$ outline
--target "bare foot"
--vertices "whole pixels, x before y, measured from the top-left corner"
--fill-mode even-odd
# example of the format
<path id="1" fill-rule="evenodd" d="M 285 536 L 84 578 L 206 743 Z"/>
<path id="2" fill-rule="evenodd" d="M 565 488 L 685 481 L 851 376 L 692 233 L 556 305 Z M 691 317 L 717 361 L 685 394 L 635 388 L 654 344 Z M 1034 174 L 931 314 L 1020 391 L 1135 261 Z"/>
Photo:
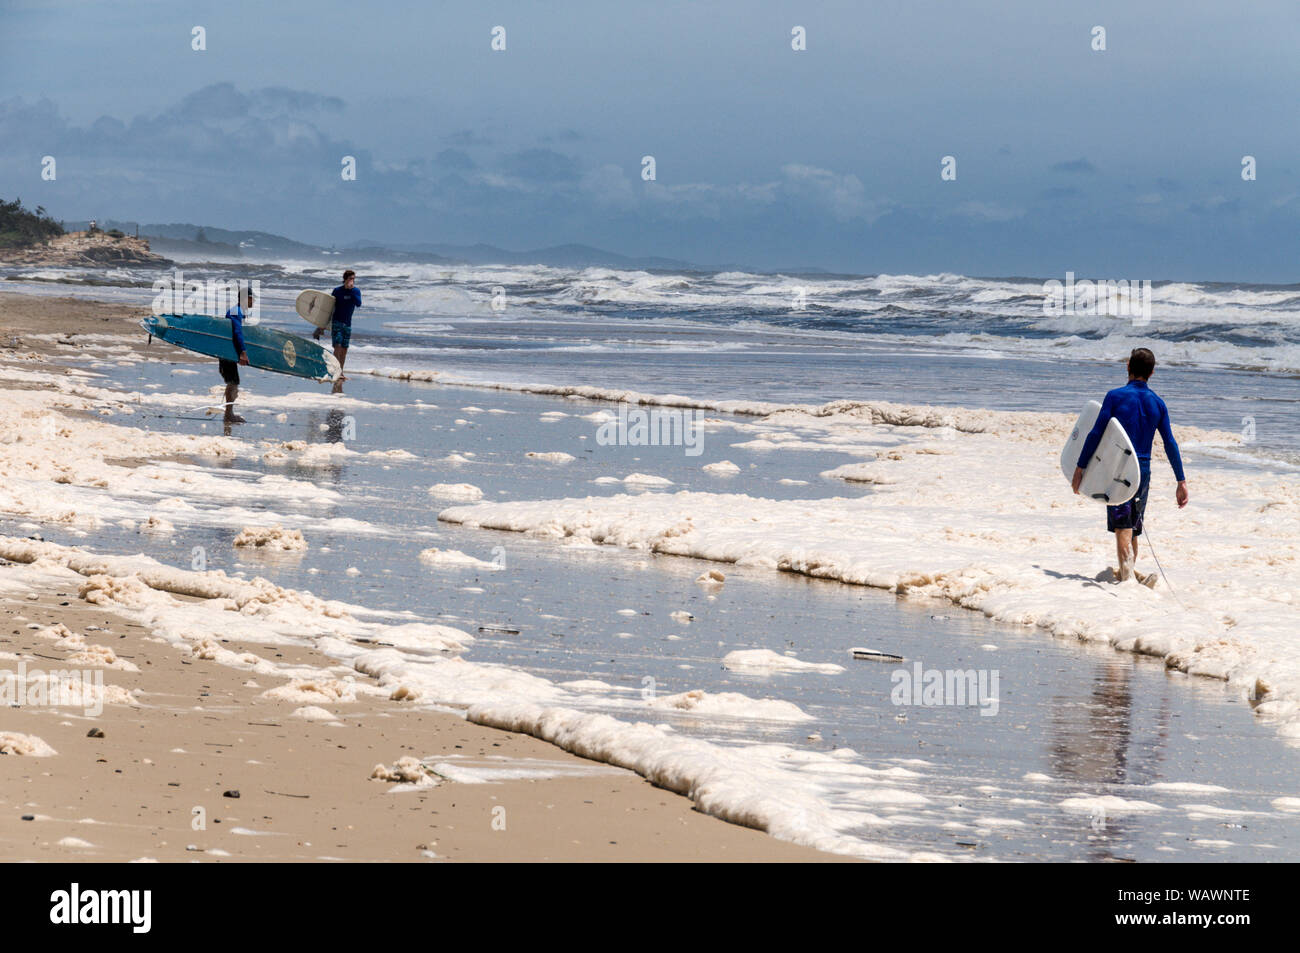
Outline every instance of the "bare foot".
<path id="1" fill-rule="evenodd" d="M 229 423 L 237 423 L 241 424 L 246 422 L 245 418 L 237 414 L 227 414 L 224 418 L 224 422 Z"/>
<path id="2" fill-rule="evenodd" d="M 1152 573 L 1144 574 L 1135 571 L 1135 575 L 1139 583 L 1150 589 L 1154 589 L 1157 585 L 1158 579 L 1157 573 Z"/>

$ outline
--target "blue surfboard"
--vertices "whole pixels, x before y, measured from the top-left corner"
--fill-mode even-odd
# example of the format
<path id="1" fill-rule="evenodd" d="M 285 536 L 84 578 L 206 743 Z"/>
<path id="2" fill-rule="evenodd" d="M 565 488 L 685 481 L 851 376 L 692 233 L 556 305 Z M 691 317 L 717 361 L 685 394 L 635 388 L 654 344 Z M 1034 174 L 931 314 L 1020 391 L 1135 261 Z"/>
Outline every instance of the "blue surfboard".
<path id="1" fill-rule="evenodd" d="M 333 381 L 339 374 L 340 368 L 334 355 L 315 342 L 276 330 L 245 324 L 243 328 L 245 351 L 252 367 L 314 380 Z M 202 315 L 168 315 L 147 316 L 141 323 L 142 328 L 152 336 L 179 347 L 214 358 L 237 361 L 230 319 Z"/>

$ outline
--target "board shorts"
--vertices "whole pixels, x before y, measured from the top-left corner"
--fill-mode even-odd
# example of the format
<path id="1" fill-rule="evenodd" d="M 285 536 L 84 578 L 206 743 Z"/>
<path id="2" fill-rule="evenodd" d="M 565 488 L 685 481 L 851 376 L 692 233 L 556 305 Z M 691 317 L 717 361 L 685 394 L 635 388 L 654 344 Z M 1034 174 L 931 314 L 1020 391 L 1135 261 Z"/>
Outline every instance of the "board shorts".
<path id="1" fill-rule="evenodd" d="M 331 331 L 332 343 L 334 347 L 345 348 L 349 347 L 351 332 L 352 329 L 350 324 L 331 323 Z"/>
<path id="2" fill-rule="evenodd" d="M 223 359 L 219 359 L 219 366 L 221 375 L 224 381 L 228 384 L 239 385 L 240 381 L 237 362 Z"/>
<path id="3" fill-rule="evenodd" d="M 1127 502 L 1116 506 L 1107 506 L 1107 529 L 1111 532 L 1121 529 L 1132 529 L 1135 537 L 1142 535 L 1143 519 L 1149 491 L 1151 475 L 1149 470 L 1143 470 L 1137 494 Z"/>

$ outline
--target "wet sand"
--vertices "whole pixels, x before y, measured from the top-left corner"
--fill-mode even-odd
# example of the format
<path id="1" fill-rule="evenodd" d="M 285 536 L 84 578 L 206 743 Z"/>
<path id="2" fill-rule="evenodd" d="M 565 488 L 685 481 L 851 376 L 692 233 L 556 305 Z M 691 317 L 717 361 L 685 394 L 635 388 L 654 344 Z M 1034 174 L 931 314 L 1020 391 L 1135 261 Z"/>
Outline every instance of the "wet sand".
<path id="1" fill-rule="evenodd" d="M 0 790 L 0 848 L 7 860 L 129 860 L 574 861 L 799 861 L 839 859 L 700 814 L 687 799 L 654 787 L 639 776 L 579 758 L 531 737 L 470 724 L 455 714 L 417 710 L 380 697 L 361 695 L 332 724 L 291 717 L 295 704 L 261 697 L 275 682 L 178 650 L 123 615 L 88 603 L 77 595 L 80 578 L 66 569 L 58 579 L 17 583 L 24 567 L 0 563 L 0 665 L 12 672 L 24 660 L 30 669 L 72 669 L 61 650 L 37 630 L 60 623 L 136 665 L 140 672 L 105 671 L 105 683 L 136 691 L 137 705 L 107 705 L 100 716 L 88 719 L 78 707 L 5 708 L 0 731 L 38 736 L 58 753 L 50 757 L 6 756 Z M 45 370 L 104 345 L 84 335 L 120 335 L 132 352 L 141 352 L 145 337 L 133 330 L 138 310 L 75 299 L 39 298 L 0 292 L 0 381 L 4 363 Z M 541 761 L 570 776 L 470 784 L 441 779 L 426 787 L 371 780 L 376 765 L 392 766 L 402 757 Z M 337 662 L 309 649 L 259 644 L 254 633 L 243 646 L 277 662 L 337 669 Z M 184 352 L 167 347 L 167 360 L 183 359 Z M 96 549 L 93 535 L 83 545 Z"/>

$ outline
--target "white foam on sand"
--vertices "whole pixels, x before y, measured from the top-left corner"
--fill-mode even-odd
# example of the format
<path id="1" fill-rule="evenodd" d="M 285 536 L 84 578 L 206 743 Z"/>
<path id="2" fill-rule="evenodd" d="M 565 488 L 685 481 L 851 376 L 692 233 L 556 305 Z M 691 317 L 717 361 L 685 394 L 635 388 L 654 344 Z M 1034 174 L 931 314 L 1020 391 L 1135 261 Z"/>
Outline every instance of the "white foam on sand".
<path id="1" fill-rule="evenodd" d="M 1223 679 L 1254 698 L 1256 711 L 1288 738 L 1300 740 L 1300 552 L 1300 485 L 1277 475 L 1192 467 L 1192 506 L 1180 511 L 1173 503 L 1173 481 L 1157 447 L 1143 566 L 1149 571 L 1152 541 L 1170 578 L 1155 588 L 1107 582 L 1114 552 L 1101 506 L 1072 495 L 1058 468 L 1058 455 L 1074 419 L 1063 414 L 995 412 L 840 402 L 810 411 L 784 409 L 762 420 L 767 427 L 874 435 L 896 444 L 869 463 L 876 484 L 869 495 L 808 500 L 773 500 L 738 494 L 686 492 L 486 503 L 444 509 L 438 517 L 447 522 L 758 567 L 943 599 L 1004 622 L 1034 626 L 1056 636 L 1108 643 L 1118 649 L 1156 656 L 1175 670 Z M 1235 435 L 1178 429 L 1183 443 L 1235 442 Z M 972 495 L 971 486 L 997 489 Z"/>
<path id="2" fill-rule="evenodd" d="M 657 785 L 691 798 L 700 810 L 738 824 L 763 830 L 777 837 L 816 848 L 880 860 L 942 860 L 942 855 L 900 851 L 845 833 L 845 829 L 867 822 L 865 813 L 833 808 L 819 794 L 819 785 L 838 782 L 845 755 L 806 751 L 782 745 L 724 746 L 675 734 L 660 725 L 636 723 L 562 707 L 545 707 L 528 703 L 485 703 L 470 708 L 467 717 L 474 722 L 511 731 L 528 733 L 587 758 L 634 770 Z"/>
<path id="3" fill-rule="evenodd" d="M 807 662 L 766 649 L 754 650 L 737 650 L 729 653 L 723 657 L 722 663 L 725 668 L 735 671 L 758 673 L 771 673 L 775 672 L 792 673 L 809 672 L 827 674 L 835 674 L 845 671 L 839 664 Z"/>
<path id="4" fill-rule="evenodd" d="M 256 645 L 318 643 L 331 639 L 347 644 L 419 642 L 425 650 L 458 652 L 474 640 L 468 633 L 446 626 L 407 621 L 399 625 L 365 620 L 357 616 L 380 615 L 362 607 L 321 599 L 306 592 L 281 587 L 261 577 L 246 580 L 229 577 L 222 571 L 195 572 L 168 567 L 147 556 L 105 556 L 47 542 L 0 536 L 0 557 L 22 564 L 29 580 L 78 585 L 79 595 L 89 603 L 115 608 L 149 627 L 157 635 L 195 655 L 260 673 L 289 674 L 293 668 L 274 664 L 251 653 L 234 651 L 240 643 L 253 638 Z"/>
<path id="5" fill-rule="evenodd" d="M 245 527 L 233 540 L 232 545 L 238 548 L 251 548 L 260 550 L 284 552 L 301 552 L 307 549 L 308 545 L 301 531 L 296 529 L 286 529 L 280 524 L 269 527 Z"/>
<path id="6" fill-rule="evenodd" d="M 879 845 L 845 832 L 864 823 L 861 812 L 842 796 L 844 789 L 872 776 L 853 751 L 811 752 L 780 744 L 723 745 L 681 735 L 665 725 L 624 719 L 677 717 L 794 723 L 810 718 L 793 704 L 776 699 L 754 699 L 738 693 L 687 692 L 656 698 L 614 696 L 584 681 L 566 687 L 509 667 L 445 657 L 416 658 L 389 648 L 365 651 L 355 648 L 351 663 L 358 672 L 371 676 L 397 701 L 465 709 L 470 720 L 515 731 L 525 731 L 587 757 L 635 770 L 652 781 L 694 798 L 701 810 L 810 846 L 881 859 L 938 859 L 933 853 L 913 854 Z M 909 770 L 907 780 L 918 785 L 925 783 L 922 773 Z M 590 710 L 594 707 L 618 711 L 620 718 Z"/>
<path id="7" fill-rule="evenodd" d="M 1062 800 L 1059 805 L 1062 810 L 1073 813 L 1083 813 L 1093 815 L 1117 816 L 1127 814 L 1155 813 L 1164 810 L 1161 806 L 1151 802 L 1134 799 L 1127 799 L 1112 795 L 1098 796 L 1082 794 Z"/>
<path id="8" fill-rule="evenodd" d="M 729 692 L 713 693 L 697 690 L 684 692 L 652 699 L 648 704 L 655 708 L 739 718 L 797 722 L 814 720 L 793 703 L 777 699 L 766 699 L 756 700 L 742 694 Z"/>
<path id="9" fill-rule="evenodd" d="M 148 624 L 156 634 L 204 659 L 288 680 L 263 694 L 299 708 L 349 703 L 360 692 L 381 693 L 397 701 L 433 708 L 476 709 L 486 725 L 503 713 L 564 711 L 566 724 L 583 739 L 598 735 L 613 762 L 657 779 L 671 780 L 672 788 L 702 799 L 702 809 L 807 845 L 888 859 L 922 858 L 841 833 L 861 820 L 852 809 L 832 808 L 827 797 L 842 784 L 854 753 L 814 754 L 779 744 L 729 747 L 684 737 L 665 726 L 644 725 L 578 709 L 599 707 L 664 722 L 666 716 L 787 723 L 809 720 L 796 705 L 777 699 L 755 699 L 739 693 L 687 692 L 651 699 L 582 682 L 569 689 L 508 666 L 471 663 L 450 653 L 472 640 L 466 632 L 423 623 L 388 625 L 358 620 L 364 610 L 278 586 L 263 579 L 236 580 L 214 571 L 199 573 L 166 567 L 147 557 L 102 556 L 39 541 L 0 536 L 0 556 L 25 565 L 8 570 L 67 584 L 73 572 L 85 577 L 80 592 L 92 603 L 108 606 Z M 252 635 L 258 645 L 309 643 L 341 663 L 331 670 L 279 665 L 222 642 L 236 643 Z M 384 770 L 400 775 L 400 765 Z"/>
<path id="10" fill-rule="evenodd" d="M 720 476 L 734 475 L 740 473 L 740 467 L 728 460 L 724 460 L 704 465 L 702 469 L 704 472 Z"/>
<path id="11" fill-rule="evenodd" d="M 590 399 L 627 399 L 761 416 L 756 437 L 782 449 L 857 448 L 905 478 L 856 500 L 770 501 L 729 494 L 659 494 L 451 508 L 443 516 L 475 526 L 499 519 L 510 529 L 795 572 L 942 596 L 996 616 L 1124 646 L 1124 639 L 1102 631 L 1117 617 L 1098 610 L 1110 598 L 1149 621 L 1170 616 L 1168 605 L 1143 603 L 1164 594 L 1127 586 L 1081 609 L 1072 585 L 1084 590 L 1094 582 L 1025 568 L 1025 552 L 1054 571 L 1104 560 L 1107 539 L 1095 529 L 1099 510 L 1073 500 L 1047 506 L 1056 451 L 1068 422 L 1054 414 L 990 415 L 983 412 L 844 402 L 819 407 L 723 402 L 582 388 L 537 390 Z M 799 723 L 810 717 L 791 703 L 731 693 L 685 692 L 650 700 L 581 683 L 566 687 L 506 666 L 471 663 L 452 654 L 473 639 L 447 626 L 366 621 L 371 612 L 272 584 L 177 570 L 144 557 L 107 557 L 29 540 L 0 537 L 0 555 L 66 582 L 70 571 L 83 575 L 82 596 L 134 616 L 167 640 L 201 657 L 286 680 L 284 701 L 304 705 L 340 702 L 337 682 L 410 704 L 464 709 L 470 720 L 539 736 L 571 751 L 624 767 L 693 798 L 702 810 L 802 844 L 882 859 L 935 859 L 873 844 L 859 831 L 892 820 L 880 815 L 924 800 L 924 765 L 869 796 L 862 789 L 881 780 L 851 751 L 818 752 L 776 744 L 720 744 L 676 733 L 663 721 L 715 718 Z M 30 451 L 12 449 L 48 413 L 49 393 L 17 407 L 33 418 L 12 426 L 9 412 L 0 414 L 0 474 L 26 485 L 0 481 L 0 507 L 43 520 L 59 518 L 58 499 L 36 512 L 23 508 L 48 487 L 75 488 L 82 474 L 51 463 L 87 447 L 100 490 L 132 472 L 108 462 L 126 446 L 146 457 L 192 454 L 233 462 L 259 453 L 226 438 L 155 438 L 140 431 L 53 413 L 55 435 Z M 328 671 L 295 669 L 238 649 L 255 632 L 257 645 L 310 643 L 341 663 Z M 160 467 L 153 472 L 181 519 L 196 490 L 226 485 L 199 468 Z M 993 501 L 973 501 L 960 492 L 964 480 L 992 486 L 1007 465 L 1020 468 L 1015 487 Z M 70 411 L 96 410 L 95 400 L 124 400 L 79 382 L 54 396 Z M 307 503 L 331 492 L 288 482 L 272 489 Z M 1295 520 L 1297 500 L 1269 496 L 1269 519 Z M 1265 685 L 1263 709 L 1285 697 L 1286 685 L 1276 679 Z M 1057 540 L 1086 528 L 1097 540 L 1074 549 Z M 943 453 L 909 447 L 918 426 Z M 90 516 L 141 519 L 140 511 L 112 513 L 110 500 Z M 1210 643 L 1189 671 L 1223 660 Z M 1251 656 L 1259 672 L 1275 660 Z M 1195 491 L 1209 505 L 1212 483 Z M 1090 624 L 1074 632 L 1080 610 Z M 1059 516 L 1064 525 L 1034 525 Z"/>
<path id="12" fill-rule="evenodd" d="M 84 665 L 133 673 L 138 673 L 140 668 L 132 662 L 118 657 L 112 647 L 107 645 L 90 643 L 79 648 L 67 655 L 64 659 L 65 663 Z"/>
<path id="13" fill-rule="evenodd" d="M 607 402 L 622 402 L 693 409 L 712 410 L 728 413 L 762 415 L 790 406 L 783 404 L 741 400 L 711 401 L 670 394 L 651 394 L 624 389 L 582 385 L 558 385 L 504 382 L 486 382 L 434 370 L 387 367 L 358 369 L 352 372 L 400 380 L 446 384 L 464 387 L 586 399 Z"/>
<path id="14" fill-rule="evenodd" d="M 430 487 L 428 493 L 435 498 L 453 500 L 473 501 L 482 499 L 484 493 L 479 487 L 466 483 L 453 484 L 439 483 Z"/>
<path id="15" fill-rule="evenodd" d="M 376 765 L 371 774 L 371 779 L 422 788 L 435 786 L 438 782 L 431 772 L 417 759 L 411 756 L 404 756 L 391 766 L 386 766 L 381 763 Z"/>
<path id="16" fill-rule="evenodd" d="M 560 761 L 535 758 L 514 758 L 496 757 L 472 758 L 455 755 L 448 755 L 430 765 L 431 770 L 442 778 L 463 784 L 491 784 L 514 780 L 539 780 L 551 778 L 575 778 L 625 775 L 624 769 L 603 764 L 577 760 Z"/>
<path id="17" fill-rule="evenodd" d="M 302 706 L 310 706 L 322 704 L 346 704 L 356 702 L 357 687 L 352 681 L 326 677 L 296 678 L 284 685 L 262 692 L 261 697 L 273 700 L 288 702 Z"/>
<path id="18" fill-rule="evenodd" d="M 446 550 L 435 548 L 429 548 L 420 552 L 419 557 L 421 561 L 428 565 L 440 568 L 461 569 L 472 569 L 484 571 L 499 571 L 502 567 L 495 563 L 476 558 L 458 550 Z"/>
<path id="19" fill-rule="evenodd" d="M 276 504 L 295 509 L 329 510 L 342 499 L 337 491 L 306 481 L 236 467 L 238 460 L 257 460 L 283 444 L 257 446 L 233 438 L 166 433 L 113 424 L 92 414 L 99 405 L 95 399 L 56 390 L 6 390 L 0 417 L 0 511 L 85 533 L 113 524 L 149 533 L 173 534 L 178 524 L 218 527 L 261 525 L 288 521 L 274 512 Z M 376 533 L 384 530 L 359 520 L 296 512 L 292 519 L 308 531 Z M 222 464 L 218 467 L 178 462 L 176 458 L 197 458 Z M 64 380 L 50 375 L 31 375 L 42 383 Z M 132 466 L 118 461 L 149 461 Z"/>
<path id="20" fill-rule="evenodd" d="M 667 478 L 655 475 L 640 473 L 632 473 L 623 478 L 622 483 L 629 485 L 647 487 L 661 487 L 673 485 L 673 481 Z"/>
<path id="21" fill-rule="evenodd" d="M 309 705 L 294 709 L 291 713 L 291 717 L 299 718 L 310 721 L 329 722 L 337 723 L 338 719 L 336 715 L 325 709 L 315 705 Z"/>
<path id="22" fill-rule="evenodd" d="M 1179 793 L 1228 793 L 1231 789 L 1216 785 L 1193 782 L 1157 782 L 1145 786 L 1150 790 Z"/>
<path id="23" fill-rule="evenodd" d="M 134 706 L 140 704 L 135 690 L 128 690 L 118 685 L 94 683 L 73 673 L 61 671 L 32 673 L 27 671 L 19 681 L 18 673 L 0 669 L 0 682 L 6 683 L 5 695 L 16 698 L 20 687 L 31 704 L 45 704 L 55 707 L 82 709 L 87 716 L 93 717 L 107 705 Z"/>
<path id="24" fill-rule="evenodd" d="M 4 731 L 0 731 L 0 754 L 31 757 L 49 757 L 58 754 L 55 750 L 41 738 L 33 735 Z"/>

